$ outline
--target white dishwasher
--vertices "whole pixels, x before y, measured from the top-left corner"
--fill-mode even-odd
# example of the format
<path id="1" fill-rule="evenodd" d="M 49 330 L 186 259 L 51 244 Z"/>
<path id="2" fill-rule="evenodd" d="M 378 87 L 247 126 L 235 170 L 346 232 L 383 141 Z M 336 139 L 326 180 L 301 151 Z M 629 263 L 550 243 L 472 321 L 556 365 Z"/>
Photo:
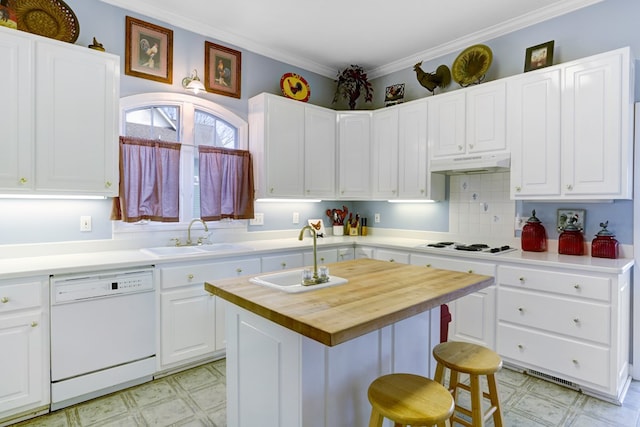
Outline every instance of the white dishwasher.
<path id="1" fill-rule="evenodd" d="M 98 272 L 86 274 L 55 275 L 50 277 L 51 302 L 51 411 L 55 410 L 151 380 L 156 368 L 155 353 L 155 303 L 153 267 L 126 270 Z"/>

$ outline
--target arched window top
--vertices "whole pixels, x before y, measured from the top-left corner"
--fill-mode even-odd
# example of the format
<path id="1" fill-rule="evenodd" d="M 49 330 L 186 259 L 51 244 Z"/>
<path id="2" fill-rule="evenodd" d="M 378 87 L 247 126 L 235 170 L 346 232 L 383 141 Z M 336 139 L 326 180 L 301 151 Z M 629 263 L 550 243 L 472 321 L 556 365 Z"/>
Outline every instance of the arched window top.
<path id="1" fill-rule="evenodd" d="M 218 135 L 235 128 L 237 133 L 236 148 L 243 149 L 248 149 L 248 125 L 246 120 L 221 105 L 199 97 L 185 94 L 157 92 L 132 95 L 120 98 L 121 124 L 120 135 L 127 135 L 127 113 L 131 122 L 135 119 L 131 116 L 136 114 L 135 121 L 145 121 L 142 123 L 154 123 L 161 130 L 159 135 L 153 135 L 154 138 L 171 133 L 172 128 L 177 134 L 174 140 L 187 144 L 198 145 L 198 124 L 210 124 L 212 116 L 217 122 Z M 228 146 L 226 142 L 222 141 L 211 145 Z M 149 107 L 156 107 L 155 112 L 150 114 Z"/>

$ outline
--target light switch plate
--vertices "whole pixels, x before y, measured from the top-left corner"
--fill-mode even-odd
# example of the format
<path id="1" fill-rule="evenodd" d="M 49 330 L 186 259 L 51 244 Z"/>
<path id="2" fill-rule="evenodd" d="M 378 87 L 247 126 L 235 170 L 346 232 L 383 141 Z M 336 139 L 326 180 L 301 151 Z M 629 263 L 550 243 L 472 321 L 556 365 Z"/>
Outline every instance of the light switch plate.
<path id="1" fill-rule="evenodd" d="M 81 216 L 80 219 L 80 231 L 83 232 L 87 232 L 91 231 L 92 227 L 92 225 L 91 216 Z"/>

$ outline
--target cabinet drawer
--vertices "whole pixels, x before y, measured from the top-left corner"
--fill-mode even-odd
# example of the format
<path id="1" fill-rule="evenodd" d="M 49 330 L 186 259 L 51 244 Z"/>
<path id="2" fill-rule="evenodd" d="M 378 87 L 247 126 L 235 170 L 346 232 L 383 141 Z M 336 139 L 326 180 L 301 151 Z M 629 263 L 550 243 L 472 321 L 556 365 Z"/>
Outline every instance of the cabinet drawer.
<path id="1" fill-rule="evenodd" d="M 214 277 L 215 271 L 215 264 L 199 264 L 197 265 L 170 267 L 161 268 L 161 285 L 162 289 L 166 289 L 188 285 L 199 284 L 203 284 L 205 281 Z"/>
<path id="2" fill-rule="evenodd" d="M 416 254 L 415 253 L 411 255 L 411 263 L 415 265 L 424 265 L 432 268 L 443 269 L 461 272 L 465 272 L 491 276 L 495 276 L 496 266 L 495 264 L 476 262 L 465 259 L 445 258 L 436 257 L 428 255 Z"/>
<path id="3" fill-rule="evenodd" d="M 498 324 L 498 353 L 503 357 L 535 367 L 539 367 L 541 371 L 554 373 L 556 377 L 565 378 L 569 377 L 579 380 L 576 382 L 588 382 L 607 388 L 610 381 L 609 369 L 610 363 L 610 352 L 607 348 L 558 337 L 544 333 L 509 325 Z"/>
<path id="4" fill-rule="evenodd" d="M 212 265 L 214 272 L 207 280 L 216 280 L 260 273 L 261 271 L 261 261 L 258 257 L 254 259 L 240 259 L 227 261 L 217 262 Z"/>
<path id="5" fill-rule="evenodd" d="M 2 286 L 0 286 L 0 314 L 16 310 L 41 306 L 42 294 L 41 283 L 35 280 L 34 282 L 20 283 Z"/>
<path id="6" fill-rule="evenodd" d="M 572 300 L 567 298 L 553 297 L 511 289 L 501 288 L 499 294 L 498 320 L 513 323 L 527 327 L 540 329 L 581 339 L 589 340 L 609 345 L 610 339 L 610 323 L 611 315 L 609 306 L 604 304 Z"/>
<path id="7" fill-rule="evenodd" d="M 611 301 L 611 280 L 607 278 L 547 271 L 543 270 L 517 268 L 499 266 L 498 279 L 500 285 L 516 287 L 520 289 L 524 289 L 551 292 L 570 296 L 588 298 L 604 301 Z"/>

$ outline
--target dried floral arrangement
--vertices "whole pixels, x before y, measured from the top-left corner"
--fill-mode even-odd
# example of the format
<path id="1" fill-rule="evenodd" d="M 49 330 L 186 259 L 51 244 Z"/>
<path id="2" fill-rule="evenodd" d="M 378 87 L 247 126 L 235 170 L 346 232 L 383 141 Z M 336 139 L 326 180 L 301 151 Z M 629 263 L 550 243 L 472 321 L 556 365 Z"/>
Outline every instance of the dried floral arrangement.
<path id="1" fill-rule="evenodd" d="M 362 67 L 358 65 L 352 65 L 338 73 L 336 82 L 337 84 L 336 91 L 334 96 L 333 103 L 336 103 L 339 99 L 341 97 L 347 100 L 350 109 L 355 109 L 357 101 L 363 91 L 365 96 L 365 102 L 372 102 L 373 96 L 373 87 L 369 81 L 366 73 Z"/>

